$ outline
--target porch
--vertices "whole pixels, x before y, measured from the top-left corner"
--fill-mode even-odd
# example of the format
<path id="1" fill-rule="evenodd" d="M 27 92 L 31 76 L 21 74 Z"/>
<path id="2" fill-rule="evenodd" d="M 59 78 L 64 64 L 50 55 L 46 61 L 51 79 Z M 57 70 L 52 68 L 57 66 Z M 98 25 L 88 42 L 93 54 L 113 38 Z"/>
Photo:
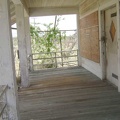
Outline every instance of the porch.
<path id="1" fill-rule="evenodd" d="M 30 73 L 30 80 L 31 86 L 28 88 L 22 88 L 19 92 L 19 101 L 21 120 L 119 120 L 120 118 L 120 113 L 119 115 L 120 107 L 120 96 L 116 88 L 114 87 L 106 81 L 102 81 L 97 77 L 90 72 L 85 69 L 81 67 L 73 67 L 75 68 L 52 70 L 54 71 L 48 70 L 49 71 L 34 72 Z"/>
<path id="2" fill-rule="evenodd" d="M 13 120 L 69 120 L 107 120 L 105 119 L 114 120 L 120 120 L 120 96 L 118 92 L 120 92 L 120 0 L 0 0 L 0 26 L 1 30 L 0 35 L 0 82 L 1 90 L 2 95 L 0 96 L 7 98 L 4 100 L 0 100 L 3 104 L 1 106 L 0 119 Z M 67 15 L 71 14 L 75 14 L 76 16 L 77 29 L 76 30 L 78 42 L 77 55 L 76 55 L 77 66 L 82 66 L 68 69 L 56 69 L 56 68 L 65 66 L 62 64 L 65 63 L 62 52 L 58 57 L 55 52 L 52 58 L 52 62 L 51 66 L 55 68 L 55 70 L 51 71 L 45 71 L 37 72 L 33 71 L 29 74 L 30 67 L 31 68 L 39 69 L 42 66 L 46 68 L 47 61 L 43 65 L 40 60 L 39 66 L 34 61 L 40 58 L 34 58 L 31 48 L 30 22 L 29 19 L 31 17 L 46 16 L 55 15 Z M 18 89 L 16 77 L 14 54 L 12 34 L 11 30 L 14 23 L 18 26 L 14 29 L 17 29 L 18 48 L 19 64 L 20 68 L 21 88 L 19 92 L 17 91 Z M 115 85 L 117 88 L 113 87 L 108 81 Z M 71 59 L 69 64 L 67 65 L 71 66 L 71 61 L 74 63 Z M 40 53 L 45 51 L 39 51 L 38 54 L 42 54 Z M 7 115 L 4 118 L 4 113 Z M 72 24 L 71 19 L 70 20 L 70 24 Z M 42 60 L 43 58 L 41 55 L 40 57 Z M 45 59 L 51 59 L 48 57 Z M 58 62 L 57 59 L 61 59 Z M 20 106 L 20 112 L 18 111 Z M 47 39 L 50 41 L 51 39 Z"/>

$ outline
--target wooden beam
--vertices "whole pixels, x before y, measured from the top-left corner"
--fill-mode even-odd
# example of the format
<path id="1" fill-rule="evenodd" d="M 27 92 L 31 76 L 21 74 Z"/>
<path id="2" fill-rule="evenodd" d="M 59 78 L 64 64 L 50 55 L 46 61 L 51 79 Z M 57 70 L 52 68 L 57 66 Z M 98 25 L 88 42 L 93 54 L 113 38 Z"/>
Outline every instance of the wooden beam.
<path id="1" fill-rule="evenodd" d="M 22 4 L 27 14 L 29 15 L 29 11 L 26 3 L 24 0 L 13 0 L 11 1 L 15 4 Z"/>
<path id="2" fill-rule="evenodd" d="M 58 7 L 54 8 L 31 8 L 29 9 L 30 13 L 31 18 L 32 17 L 39 16 L 43 16 L 56 15 L 72 14 L 77 14 L 79 12 L 79 8 L 77 7 L 67 7 L 59 8 L 61 7 L 57 8 Z"/>

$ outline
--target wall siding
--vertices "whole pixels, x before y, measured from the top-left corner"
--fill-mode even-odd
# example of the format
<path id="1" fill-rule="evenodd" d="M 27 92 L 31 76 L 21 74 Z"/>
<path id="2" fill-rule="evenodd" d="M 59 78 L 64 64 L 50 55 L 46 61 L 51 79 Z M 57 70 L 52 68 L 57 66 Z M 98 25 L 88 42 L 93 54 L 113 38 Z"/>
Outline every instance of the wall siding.
<path id="1" fill-rule="evenodd" d="M 81 56 L 88 59 L 98 63 L 100 62 L 100 56 L 99 41 L 99 27 L 98 23 L 99 25 L 98 20 L 98 11 L 95 12 L 81 19 L 80 20 L 80 42 L 81 48 L 80 46 L 81 50 L 80 48 L 81 54 Z"/>

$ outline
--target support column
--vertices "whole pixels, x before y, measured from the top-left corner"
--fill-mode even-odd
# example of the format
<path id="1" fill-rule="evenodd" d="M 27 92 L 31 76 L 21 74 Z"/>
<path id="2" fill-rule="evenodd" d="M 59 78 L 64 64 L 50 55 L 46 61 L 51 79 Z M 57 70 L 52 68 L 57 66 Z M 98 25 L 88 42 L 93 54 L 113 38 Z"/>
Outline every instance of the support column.
<path id="1" fill-rule="evenodd" d="M 33 63 L 32 58 L 33 57 L 29 55 L 32 55 L 31 44 L 30 30 L 29 16 L 27 15 L 25 15 L 25 26 L 26 40 L 27 53 L 27 57 L 29 57 L 29 66 L 28 66 L 30 71 L 32 71 Z"/>
<path id="2" fill-rule="evenodd" d="M 79 23 L 80 19 L 79 12 L 76 17 L 77 21 L 76 20 L 77 24 L 77 29 L 78 41 L 78 65 L 81 66 L 82 66 L 82 59 L 80 51 L 80 46 L 81 48 L 80 43 L 80 21 Z"/>
<path id="3" fill-rule="evenodd" d="M 20 66 L 21 80 L 21 84 L 23 87 L 27 87 L 29 86 L 29 82 L 28 67 L 27 52 L 26 42 L 25 27 L 24 12 L 24 8 L 22 4 L 18 4 L 15 6 L 16 10 L 17 26 L 18 43 L 19 52 Z"/>
<path id="4" fill-rule="evenodd" d="M 118 46 L 118 92 L 120 92 L 120 4 L 119 0 L 117 0 L 117 32 Z"/>
<path id="5" fill-rule="evenodd" d="M 19 120 L 18 103 L 18 97 L 16 84 L 15 69 L 14 60 L 13 49 L 12 36 L 11 32 L 11 28 L 10 23 L 11 25 L 10 18 L 10 4 L 9 0 L 0 0 L 0 29 L 1 27 L 0 36 L 0 85 L 8 85 L 7 94 L 7 98 L 8 112 L 9 120 Z"/>
<path id="6" fill-rule="evenodd" d="M 100 58 L 101 72 L 101 80 L 106 80 L 106 44 L 105 40 L 106 42 L 105 31 L 105 15 L 104 11 L 99 10 L 99 14 L 98 12 L 99 18 L 99 27 L 100 25 L 99 30 L 100 34 L 99 35 L 100 51 Z"/>

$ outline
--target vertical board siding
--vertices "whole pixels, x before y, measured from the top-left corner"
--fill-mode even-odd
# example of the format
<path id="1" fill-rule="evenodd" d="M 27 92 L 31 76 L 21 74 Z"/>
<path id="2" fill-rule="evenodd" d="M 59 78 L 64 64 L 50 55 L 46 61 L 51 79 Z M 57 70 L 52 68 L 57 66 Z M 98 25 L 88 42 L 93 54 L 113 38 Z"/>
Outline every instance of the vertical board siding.
<path id="1" fill-rule="evenodd" d="M 80 39 L 81 49 L 81 53 L 82 57 L 83 57 L 98 63 L 100 62 L 100 55 L 99 40 L 99 26 L 98 15 L 98 11 L 95 12 L 81 19 L 80 20 Z"/>

